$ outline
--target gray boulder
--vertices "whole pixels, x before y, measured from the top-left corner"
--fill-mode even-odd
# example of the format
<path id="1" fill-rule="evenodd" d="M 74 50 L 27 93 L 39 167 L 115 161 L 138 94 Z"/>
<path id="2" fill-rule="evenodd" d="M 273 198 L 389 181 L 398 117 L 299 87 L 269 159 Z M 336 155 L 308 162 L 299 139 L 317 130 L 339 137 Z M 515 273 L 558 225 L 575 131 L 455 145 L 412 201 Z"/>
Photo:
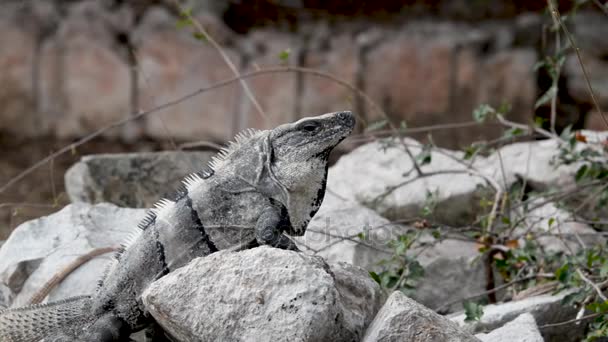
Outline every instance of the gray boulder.
<path id="1" fill-rule="evenodd" d="M 84 203 L 74 203 L 51 215 L 26 222 L 17 227 L 0 249 L 0 300 L 6 306 L 21 306 L 27 304 L 30 298 L 52 277 L 81 255 L 85 254 L 96 248 L 117 246 L 126 239 L 137 226 L 138 221 L 144 216 L 145 211 L 141 209 L 123 209 L 111 204 L 92 205 Z M 112 258 L 112 253 L 95 258 L 78 268 L 64 279 L 49 295 L 49 302 L 73 296 L 91 294 L 94 290 L 107 262 Z"/>
<path id="2" fill-rule="evenodd" d="M 330 262 L 346 262 L 370 270 L 380 272 L 391 267 L 383 262 L 391 258 L 394 252 L 388 244 L 393 240 L 397 240 L 399 236 L 416 228 L 393 223 L 358 203 L 339 198 L 331 193 L 327 193 L 320 209 L 310 223 L 304 236 L 297 239 L 301 249 L 321 256 Z M 485 271 L 482 263 L 474 261 L 480 256 L 475 243 L 451 238 L 440 241 L 425 233 L 408 254 L 416 257 L 418 261 L 425 270 L 424 276 L 415 282 L 417 287 L 411 293 L 412 298 L 433 309 L 437 309 L 447 302 L 452 302 L 485 290 Z M 459 309 L 462 304 L 458 303 L 444 309 Z"/>
<path id="3" fill-rule="evenodd" d="M 440 174 L 418 179 L 411 160 L 397 139 L 387 139 L 362 145 L 340 159 L 329 171 L 328 188 L 344 198 L 355 201 L 374 210 L 384 217 L 391 219 L 400 219 L 420 216 L 423 208 L 431 201 L 434 208 L 432 217 L 437 221 L 452 225 L 467 224 L 479 212 L 475 205 L 484 194 L 484 190 L 487 186 L 483 178 L 463 173 L 467 168 L 446 155 L 460 159 L 464 156 L 461 152 L 445 150 L 435 150 L 430 153 L 431 162 L 421 167 L 422 171 L 426 173 L 442 172 Z M 403 140 L 415 157 L 422 152 L 422 145 L 414 140 L 407 138 Z M 454 170 L 454 173 L 442 173 Z M 395 189 L 389 193 L 390 188 Z"/>
<path id="4" fill-rule="evenodd" d="M 518 317 L 524 313 L 530 313 L 534 318 L 539 326 L 547 324 L 563 322 L 574 318 L 577 313 L 577 309 L 573 306 L 567 306 L 562 304 L 562 300 L 569 292 L 563 292 L 557 295 L 545 295 L 523 299 L 523 300 L 484 306 L 484 313 L 479 321 L 465 322 L 465 313 L 460 313 L 450 316 L 451 320 L 457 323 L 464 329 L 472 333 L 476 333 L 495 330 Z M 579 341 L 584 335 L 585 324 L 579 325 L 566 325 L 544 328 L 542 331 L 543 338 L 548 342 L 555 341 Z"/>
<path id="5" fill-rule="evenodd" d="M 486 334 L 483 333 L 475 335 L 484 342 L 509 342 L 513 341 L 524 342 L 544 342 L 533 315 L 527 313 L 522 314 L 512 321 L 505 324 L 504 326 Z"/>
<path id="6" fill-rule="evenodd" d="M 66 190 L 72 202 L 80 202 L 93 203 L 108 202 L 125 207 L 151 207 L 155 202 L 164 197 L 172 196 L 183 178 L 190 173 L 198 171 L 204 167 L 214 154 L 210 152 L 195 152 L 168 151 L 164 152 L 135 153 L 123 154 L 102 154 L 85 156 L 67 171 L 65 177 Z"/>
<path id="7" fill-rule="evenodd" d="M 403 341 L 414 342 L 424 342 L 428 341 L 447 342 L 480 341 L 476 337 L 467 332 L 460 329 L 457 324 L 414 301 L 399 292 L 394 292 L 389 298 L 377 315 L 365 334 L 362 342 L 399 342 Z"/>
<path id="8" fill-rule="evenodd" d="M 143 294 L 143 300 L 146 307 L 163 328 L 179 341 L 253 341 L 262 338 L 268 341 L 351 341 L 360 339 L 366 326 L 370 323 L 383 300 L 381 289 L 360 270 L 343 264 L 328 266 L 321 258 L 268 247 L 260 247 L 235 253 L 223 251 L 198 259 L 153 283 Z"/>

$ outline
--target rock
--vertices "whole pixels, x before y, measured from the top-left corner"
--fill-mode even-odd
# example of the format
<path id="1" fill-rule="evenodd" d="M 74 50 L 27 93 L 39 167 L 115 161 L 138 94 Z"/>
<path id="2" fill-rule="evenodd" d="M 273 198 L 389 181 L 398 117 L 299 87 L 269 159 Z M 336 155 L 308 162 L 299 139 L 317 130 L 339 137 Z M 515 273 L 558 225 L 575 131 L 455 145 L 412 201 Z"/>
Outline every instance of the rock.
<path id="1" fill-rule="evenodd" d="M 328 188 L 344 198 L 350 199 L 376 211 L 381 215 L 392 220 L 419 217 L 424 207 L 429 206 L 434 208 L 431 216 L 435 222 L 441 222 L 451 225 L 467 224 L 473 220 L 478 212 L 477 204 L 484 194 L 487 187 L 482 178 L 468 174 L 465 167 L 445 154 L 462 160 L 463 153 L 444 150 L 430 152 L 431 160 L 430 164 L 421 167 L 422 171 L 428 173 L 438 172 L 443 174 L 413 180 L 417 175 L 412 163 L 398 140 L 390 139 L 363 145 L 344 156 L 329 170 Z M 404 143 L 408 145 L 412 154 L 417 157 L 422 151 L 422 145 L 411 139 L 404 139 Z M 390 193 L 386 191 L 397 186 L 395 190 Z M 441 173 L 455 170 L 456 173 Z"/>
<path id="2" fill-rule="evenodd" d="M 399 292 L 394 292 L 380 310 L 367 330 L 362 342 L 386 342 L 409 341 L 413 342 L 420 341 L 451 341 L 455 342 L 470 341 L 479 341 L 478 339 L 466 332 L 461 330 L 458 326 L 446 318 L 419 304 Z"/>
<path id="3" fill-rule="evenodd" d="M 104 17 L 108 14 L 100 2 L 88 0 L 70 6 L 67 17 L 61 23 L 56 34 L 45 41 L 41 49 L 40 92 L 40 109 L 53 125 L 51 129 L 56 136 L 63 138 L 78 137 L 129 116 L 131 112 L 131 80 L 128 62 L 122 55 L 121 49 L 116 45 L 115 38 Z M 111 130 L 103 134 L 107 136 L 121 136 L 121 130 Z"/>
<path id="4" fill-rule="evenodd" d="M 195 260 L 152 284 L 143 294 L 143 300 L 146 307 L 163 328 L 179 341 L 211 341 L 220 340 L 243 341 L 257 340 L 263 335 L 265 340 L 283 341 L 348 341 L 360 339 L 367 324 L 373 317 L 382 297 L 379 286 L 362 275 L 361 271 L 342 265 L 334 265 L 332 269 L 320 258 L 268 247 L 260 247 L 235 253 L 223 251 Z"/>
<path id="5" fill-rule="evenodd" d="M 217 50 L 208 43 L 192 36 L 191 29 L 175 30 L 176 20 L 159 7 L 146 12 L 141 24 L 133 34 L 134 46 L 138 52 L 139 74 L 137 87 L 141 110 L 148 110 L 174 100 L 199 89 L 228 79 L 234 76 Z M 145 131 L 151 137 L 165 139 L 167 135 L 184 140 L 229 140 L 235 133 L 234 115 L 238 107 L 237 99 L 239 83 L 235 83 L 203 93 L 146 118 Z M 230 47 L 222 47 L 229 59 L 238 66 L 241 58 Z"/>
<path id="6" fill-rule="evenodd" d="M 459 324 L 464 329 L 473 333 L 484 331 L 492 331 L 506 324 L 524 313 L 530 313 L 534 318 L 539 326 L 547 324 L 561 322 L 572 319 L 576 316 L 577 310 L 574 306 L 566 306 L 562 304 L 562 300 L 569 293 L 563 292 L 554 296 L 550 295 L 546 295 L 528 298 L 518 301 L 484 306 L 484 312 L 480 320 L 475 322 L 465 323 L 465 313 L 459 313 L 451 316 L 450 319 Z M 549 327 L 541 330 L 543 337 L 547 342 L 556 341 L 574 341 L 579 340 L 584 336 L 585 324 L 579 325 L 568 325 Z"/>
<path id="7" fill-rule="evenodd" d="M 215 153 L 207 152 L 190 152 L 169 151 L 165 152 L 134 153 L 126 154 L 104 154 L 85 156 L 65 173 L 65 182 L 66 190 L 72 202 L 82 202 L 93 203 L 108 202 L 125 207 L 150 207 L 161 198 L 173 196 L 181 181 L 188 174 L 202 169 Z"/>
<path id="8" fill-rule="evenodd" d="M 511 341 L 526 342 L 544 342 L 544 340 L 540 333 L 533 315 L 525 313 L 520 315 L 515 319 L 507 323 L 503 326 L 487 334 L 478 334 L 475 336 L 484 342 L 507 342 Z"/>
<path id="9" fill-rule="evenodd" d="M 555 159 L 559 153 L 559 145 L 557 141 L 551 140 L 544 140 L 540 141 L 528 142 L 510 144 L 501 148 L 486 159 L 480 159 L 475 163 L 475 167 L 479 169 L 484 174 L 500 182 L 507 189 L 516 182 L 524 179 L 534 190 L 541 191 L 545 191 L 553 189 L 571 187 L 575 185 L 574 175 L 580 165 L 575 164 L 555 166 Z M 502 157 L 502 164 L 500 160 Z"/>
<path id="10" fill-rule="evenodd" d="M 82 203 L 75 203 L 67 206 L 54 214 L 24 223 L 16 228 L 0 250 L 0 296 L 7 296 L 4 290 L 9 289 L 9 300 L 5 304 L 15 306 L 21 306 L 27 303 L 33 294 L 39 290 L 43 284 L 78 257 L 96 248 L 117 246 L 127 238 L 145 214 L 145 210 L 123 209 L 110 204 L 93 205 Z M 113 255 L 107 254 L 91 260 L 74 271 L 50 293 L 48 300 L 53 301 L 69 297 L 93 293 L 106 265 Z"/>
<path id="11" fill-rule="evenodd" d="M 461 299 L 485 291 L 486 287 L 486 273 L 476 243 L 472 241 L 464 241 L 459 239 L 447 238 L 433 245 L 434 238 L 426 235 L 425 242 L 431 245 L 414 248 L 410 254 L 417 256 L 418 261 L 424 269 L 424 277 L 414 282 L 415 288 L 410 296 L 417 301 L 434 310 L 440 309 L 444 312 L 450 312 L 458 310 L 462 307 Z M 448 306 L 444 305 L 447 303 L 455 303 Z"/>
<path id="12" fill-rule="evenodd" d="M 592 56 L 587 53 L 581 53 L 581 57 L 587 71 L 588 76 L 595 95 L 601 107 L 608 107 L 608 62 L 600 58 Z M 587 81 L 582 70 L 578 59 L 575 54 L 569 54 L 564 65 L 564 76 L 568 78 L 567 87 L 568 93 L 579 103 L 594 105 L 591 95 L 588 89 Z M 606 129 L 605 125 L 602 129 Z"/>
<path id="13" fill-rule="evenodd" d="M 303 250 L 307 250 L 321 256 L 330 262 L 341 261 L 380 273 L 385 270 L 390 270 L 393 265 L 384 263 L 393 256 L 394 251 L 388 244 L 414 228 L 395 224 L 355 202 L 343 200 L 328 191 L 320 209 L 310 223 L 304 236 L 296 239 Z M 425 271 L 423 277 L 412 282 L 417 287 L 411 291 L 411 297 L 432 309 L 437 309 L 447 302 L 451 302 L 485 290 L 485 274 L 482 262 L 473 262 L 479 255 L 476 243 L 448 238 L 434 245 L 435 239 L 426 233 L 420 240 L 424 246 L 417 242 L 408 254 L 415 256 Z M 462 304 L 458 303 L 442 309 L 459 309 Z"/>
<path id="14" fill-rule="evenodd" d="M 523 236 L 529 233 L 536 235 L 534 240 L 541 246 L 546 253 L 555 252 L 575 252 L 582 248 L 582 244 L 588 247 L 598 244 L 605 244 L 605 239 L 598 232 L 588 225 L 577 221 L 577 218 L 566 210 L 557 207 L 555 203 L 551 202 L 544 198 L 540 197 L 529 201 L 528 208 L 534 208 L 525 213 L 526 217 L 518 227 L 514 229 L 512 236 Z M 520 243 L 522 247 L 524 244 L 524 238 L 522 237 Z"/>
<path id="15" fill-rule="evenodd" d="M 303 250 L 309 250 L 323 257 L 329 262 L 346 262 L 370 270 L 377 266 L 378 262 L 391 257 L 392 253 L 387 246 L 388 242 L 398 237 L 399 233 L 406 231 L 405 227 L 399 226 L 380 216 L 370 209 L 364 207 L 353 201 L 346 201 L 339 198 L 330 192 L 326 192 L 323 202 L 319 210 L 308 225 L 305 235 L 300 238 L 295 238 Z M 361 240 L 358 234 L 365 234 L 366 238 Z"/>

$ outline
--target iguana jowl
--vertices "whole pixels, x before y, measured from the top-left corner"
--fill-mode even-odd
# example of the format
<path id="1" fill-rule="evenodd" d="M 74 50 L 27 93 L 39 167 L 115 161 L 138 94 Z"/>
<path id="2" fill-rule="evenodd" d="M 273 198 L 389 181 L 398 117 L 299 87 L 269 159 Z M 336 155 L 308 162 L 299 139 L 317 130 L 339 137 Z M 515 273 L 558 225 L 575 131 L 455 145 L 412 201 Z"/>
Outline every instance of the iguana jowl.
<path id="1" fill-rule="evenodd" d="M 352 132 L 355 122 L 351 112 L 338 112 L 303 119 L 265 131 L 249 130 L 238 135 L 234 142 L 216 156 L 207 169 L 188 176 L 174 199 L 160 200 L 140 224 L 133 237 L 117 255 L 95 293 L 90 296 L 73 298 L 54 303 L 0 311 L 0 341 L 30 342 L 45 338 L 45 341 L 125 341 L 131 333 L 150 326 L 154 322 L 142 304 L 141 295 L 150 283 L 196 258 L 224 249 L 241 249 L 263 244 L 280 248 L 297 250 L 296 246 L 284 233 L 296 236 L 303 235 L 310 220 L 320 207 L 325 191 L 329 153 L 335 146 Z"/>

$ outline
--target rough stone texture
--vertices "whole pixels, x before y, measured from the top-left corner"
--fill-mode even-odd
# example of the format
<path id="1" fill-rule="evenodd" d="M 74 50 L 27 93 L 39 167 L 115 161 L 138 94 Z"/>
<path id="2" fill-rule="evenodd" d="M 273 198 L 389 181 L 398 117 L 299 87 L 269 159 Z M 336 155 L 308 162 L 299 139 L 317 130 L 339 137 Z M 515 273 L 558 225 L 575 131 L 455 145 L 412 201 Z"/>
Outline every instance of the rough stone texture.
<path id="1" fill-rule="evenodd" d="M 581 241 L 588 247 L 605 243 L 605 239 L 592 228 L 588 225 L 580 222 L 576 222 L 576 218 L 572 214 L 565 210 L 557 207 L 555 203 L 549 202 L 544 198 L 540 197 L 530 201 L 528 206 L 533 209 L 527 212 L 525 220 L 513 232 L 514 236 L 524 236 L 528 231 L 538 237 L 534 240 L 547 252 L 563 252 L 576 251 L 581 248 Z M 524 238 L 521 238 L 520 245 L 524 244 Z"/>
<path id="2" fill-rule="evenodd" d="M 451 341 L 455 342 L 472 341 L 480 341 L 472 335 L 462 330 L 455 324 L 446 318 L 442 316 L 414 301 L 399 292 L 394 292 L 389 298 L 367 330 L 362 342 L 392 342 L 405 341 L 418 342 L 429 341 L 446 342 Z"/>
<path id="3" fill-rule="evenodd" d="M 41 54 L 40 85 L 41 89 L 40 102 L 41 110 L 53 124 L 52 129 L 55 135 L 61 137 L 75 137 L 92 131 L 130 115 L 131 105 L 131 82 L 128 63 L 125 58 L 121 57 L 120 50 L 115 44 L 114 38 L 104 18 L 104 9 L 99 1 L 85 1 L 70 7 L 68 15 L 61 23 L 56 34 L 43 44 Z M 120 135 L 120 130 L 112 130 L 104 134 L 112 136 Z"/>
<path id="4" fill-rule="evenodd" d="M 417 259 L 424 268 L 425 272 L 424 277 L 415 283 L 416 288 L 412 298 L 430 308 L 435 310 L 440 308 L 448 312 L 461 309 L 461 301 L 446 307 L 444 304 L 485 291 L 485 271 L 483 263 L 479 258 L 480 254 L 474 242 L 448 238 L 430 247 L 418 247 L 412 251 L 412 255 L 417 255 Z M 425 242 L 432 243 L 434 239 L 428 235 Z"/>
<path id="5" fill-rule="evenodd" d="M 491 155 L 486 159 L 479 159 L 475 165 L 481 172 L 499 181 L 502 186 L 505 182 L 507 188 L 519 180 L 526 180 L 531 187 L 536 190 L 541 191 L 572 186 L 575 184 L 574 176 L 579 165 L 573 164 L 556 166 L 553 159 L 559 154 L 559 146 L 557 142 L 553 140 L 541 140 L 543 141 L 527 142 L 510 144 L 503 147 Z M 502 157 L 502 168 L 500 160 Z"/>
<path id="6" fill-rule="evenodd" d="M 215 153 L 208 152 L 184 152 L 169 151 L 165 152 L 136 153 L 128 154 L 104 154 L 85 156 L 65 173 L 65 182 L 66 190 L 72 202 L 82 202 L 93 203 L 108 202 L 125 207 L 150 207 L 160 199 L 174 194 L 182 179 L 188 174 L 202 169 Z"/>
<path id="7" fill-rule="evenodd" d="M 189 29 L 175 30 L 176 21 L 162 9 L 158 8 L 146 16 L 134 34 L 134 42 L 139 63 L 138 93 L 140 109 L 147 110 L 176 99 L 203 87 L 225 80 L 234 76 L 218 52 L 208 43 L 195 39 L 191 34 Z M 206 139 L 227 140 L 233 136 L 233 120 L 238 104 L 236 99 L 238 82 L 224 87 L 207 92 L 173 106 L 147 118 L 145 129 L 148 135 L 157 138 L 165 138 L 169 136 L 178 139 Z M 233 50 L 225 47 L 225 51 L 234 64 L 239 65 L 239 58 Z"/>
<path id="8" fill-rule="evenodd" d="M 323 257 L 330 262 L 341 261 L 378 272 L 384 270 L 387 266 L 381 265 L 381 261 L 390 259 L 393 252 L 387 244 L 413 228 L 392 223 L 371 210 L 351 201 L 346 201 L 337 197 L 331 193 L 326 193 L 322 206 L 309 225 L 305 236 L 297 239 L 303 251 L 309 250 Z M 447 239 L 430 247 L 416 247 L 411 252 L 425 269 L 425 276 L 416 282 L 416 288 L 412 294 L 412 298 L 435 310 L 446 302 L 453 301 L 484 290 L 484 269 L 481 263 L 472 261 L 479 256 L 475 243 L 452 239 Z M 426 235 L 423 240 L 427 243 L 434 243 L 434 238 Z M 461 304 L 457 304 L 448 309 L 459 308 Z M 363 234 L 364 239 L 359 238 L 359 234 Z"/>
<path id="9" fill-rule="evenodd" d="M 138 229 L 137 224 L 146 211 L 135 209 L 123 209 L 110 204 L 93 205 L 81 203 L 75 203 L 67 206 L 54 214 L 24 223 L 16 228 L 0 250 L 0 297 L 6 296 L 8 290 L 8 301 L 4 300 L 6 305 L 19 306 L 26 304 L 32 295 L 40 289 L 44 283 L 79 256 L 85 254 L 95 248 L 113 246 L 118 246 L 134 229 Z M 51 301 L 78 295 L 92 294 L 103 272 L 104 267 L 111 258 L 110 253 L 88 262 L 74 271 L 51 292 L 48 298 Z"/>
<path id="10" fill-rule="evenodd" d="M 522 314 L 512 321 L 505 324 L 504 326 L 486 334 L 477 334 L 476 336 L 484 342 L 508 342 L 512 341 L 525 342 L 544 342 L 544 340 L 540 333 L 533 315 L 526 313 Z"/>
<path id="11" fill-rule="evenodd" d="M 497 329 L 512 320 L 524 313 L 530 313 L 535 319 L 539 326 L 547 324 L 561 322 L 572 319 L 576 316 L 577 310 L 574 306 L 565 306 L 560 303 L 567 293 L 563 292 L 555 296 L 546 295 L 524 299 L 520 301 L 489 305 L 484 306 L 484 313 L 480 321 L 464 323 L 465 313 L 454 314 L 450 319 L 456 322 L 464 329 L 471 332 L 491 331 Z M 567 325 L 548 328 L 542 330 L 543 339 L 548 342 L 571 341 L 578 341 L 583 336 L 585 325 Z"/>
<path id="12" fill-rule="evenodd" d="M 598 57 L 593 56 L 589 53 L 583 52 L 581 56 L 589 77 L 590 82 L 596 97 L 602 107 L 608 106 L 608 62 Z M 593 101 L 589 92 L 586 80 L 577 57 L 575 54 L 570 54 L 567 58 L 564 67 L 564 75 L 568 78 L 567 89 L 569 94 L 576 100 L 581 103 L 593 105 Z"/>
<path id="13" fill-rule="evenodd" d="M 380 216 L 370 209 L 366 208 L 355 202 L 342 200 L 330 192 L 326 192 L 322 205 L 309 224 L 306 233 L 303 237 L 294 239 L 301 244 L 301 249 L 312 251 L 331 262 L 346 262 L 369 270 L 374 268 L 380 260 L 389 258 L 392 252 L 386 246 L 389 241 L 397 238 L 399 233 L 405 231 L 405 227 L 401 227 Z M 365 241 L 361 241 L 357 235 L 364 232 L 367 236 Z"/>
<path id="14" fill-rule="evenodd" d="M 336 265 L 334 273 L 322 259 L 297 253 L 266 247 L 260 247 L 236 253 L 219 252 L 204 258 L 196 259 L 186 266 L 169 274 L 151 285 L 143 294 L 143 300 L 146 307 L 163 327 L 178 340 L 197 341 L 214 341 L 218 340 L 245 341 L 258 340 L 262 335 L 266 340 L 279 341 L 344 341 L 359 340 L 379 306 L 382 297 L 379 286 L 348 266 Z"/>
<path id="15" fill-rule="evenodd" d="M 432 218 L 436 221 L 452 225 L 465 224 L 477 214 L 476 205 L 484 192 L 485 180 L 463 172 L 464 166 L 443 154 L 433 151 L 431 154 L 432 160 L 430 164 L 421 167 L 424 172 L 433 172 L 455 170 L 461 173 L 448 173 L 422 178 L 400 187 L 382 199 L 380 197 L 389 188 L 410 180 L 417 176 L 411 161 L 398 140 L 384 140 L 363 145 L 341 158 L 329 171 L 328 188 L 345 198 L 353 200 L 370 208 L 390 219 L 401 219 L 419 216 L 431 191 L 435 207 Z M 421 145 L 414 140 L 404 139 L 414 157 L 421 152 Z M 462 153 L 442 150 L 445 153 L 461 159 Z"/>

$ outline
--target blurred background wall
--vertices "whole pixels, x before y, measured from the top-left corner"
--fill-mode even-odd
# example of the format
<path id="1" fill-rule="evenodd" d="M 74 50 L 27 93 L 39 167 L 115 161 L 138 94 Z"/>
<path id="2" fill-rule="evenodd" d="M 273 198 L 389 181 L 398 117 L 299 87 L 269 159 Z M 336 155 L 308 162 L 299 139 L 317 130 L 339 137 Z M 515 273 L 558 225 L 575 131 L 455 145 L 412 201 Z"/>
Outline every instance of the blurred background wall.
<path id="1" fill-rule="evenodd" d="M 536 100 L 551 87 L 551 78 L 546 68 L 534 68 L 538 61 L 555 54 L 555 35 L 545 1 L 469 0 L 400 1 L 392 0 L 358 1 L 332 0 L 194 0 L 181 2 L 219 44 L 241 73 L 284 64 L 312 68 L 329 73 L 365 91 L 398 126 L 403 121 L 410 127 L 472 121 L 471 112 L 481 104 L 510 105 L 509 119 L 528 124 L 549 117 L 549 104 L 534 107 Z M 192 91 L 234 76 L 216 49 L 195 33 L 172 0 L 1 0 L 0 17 L 0 179 L 3 183 L 48 153 L 107 124 L 167 102 Z M 301 73 L 275 73 L 252 78 L 247 81 L 266 115 L 262 117 L 237 83 L 206 93 L 157 113 L 107 132 L 102 138 L 63 157 L 8 194 L 0 194 L 0 201 L 62 203 L 62 171 L 83 153 L 133 151 L 174 148 L 177 143 L 202 140 L 223 142 L 245 127 L 269 127 L 304 116 L 345 109 L 354 110 L 367 124 L 382 118 L 353 92 L 332 80 Z M 573 13 L 574 1 L 559 1 L 560 12 L 572 14 L 567 23 L 575 37 L 601 106 L 608 108 L 608 16 L 589 0 Z M 600 118 L 594 110 L 580 66 L 571 52 L 566 55 L 557 93 L 558 129 L 571 124 L 576 128 L 602 129 Z M 503 133 L 499 126 L 488 124 L 434 132 L 433 137 L 436 144 L 457 149 L 480 139 L 493 139 Z M 14 210 L 3 213 L 13 226 Z"/>

